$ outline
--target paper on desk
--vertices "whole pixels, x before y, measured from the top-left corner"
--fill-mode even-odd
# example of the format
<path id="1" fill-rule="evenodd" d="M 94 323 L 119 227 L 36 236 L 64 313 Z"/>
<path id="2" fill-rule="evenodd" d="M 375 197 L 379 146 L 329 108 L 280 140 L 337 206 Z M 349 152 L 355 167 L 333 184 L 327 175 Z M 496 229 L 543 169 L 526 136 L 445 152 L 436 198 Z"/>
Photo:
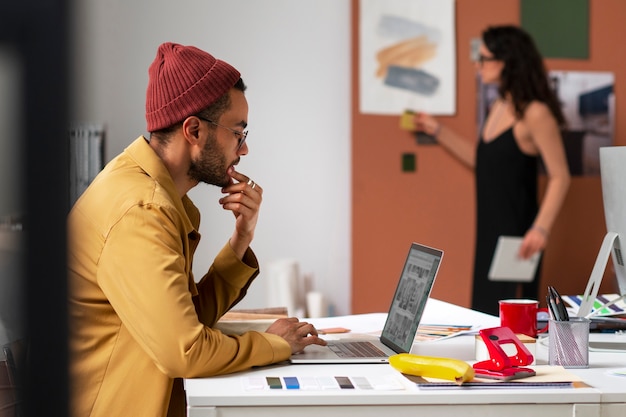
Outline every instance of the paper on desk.
<path id="1" fill-rule="evenodd" d="M 515 382 L 526 383 L 574 382 L 580 382 L 583 380 L 578 376 L 571 373 L 561 366 L 538 365 L 528 367 L 536 371 L 536 376 L 527 377 L 515 380 Z M 494 379 L 480 378 L 474 378 L 478 381 L 489 381 L 494 382 Z"/>
<path id="2" fill-rule="evenodd" d="M 415 337 L 415 341 L 421 342 L 438 341 L 465 334 L 474 334 L 479 330 L 471 325 L 456 325 L 420 324 Z"/>
<path id="3" fill-rule="evenodd" d="M 511 381 L 497 380 L 485 378 L 475 378 L 471 381 L 460 385 L 453 382 L 432 378 L 419 378 L 424 382 L 416 382 L 419 388 L 424 389 L 442 389 L 465 388 L 473 388 L 478 389 L 485 388 L 514 388 L 537 387 L 543 387 L 547 388 L 554 387 L 561 387 L 564 383 L 567 388 L 577 388 L 588 387 L 580 377 L 570 373 L 561 366 L 542 366 L 530 367 L 536 371 L 536 376 L 522 378 Z"/>

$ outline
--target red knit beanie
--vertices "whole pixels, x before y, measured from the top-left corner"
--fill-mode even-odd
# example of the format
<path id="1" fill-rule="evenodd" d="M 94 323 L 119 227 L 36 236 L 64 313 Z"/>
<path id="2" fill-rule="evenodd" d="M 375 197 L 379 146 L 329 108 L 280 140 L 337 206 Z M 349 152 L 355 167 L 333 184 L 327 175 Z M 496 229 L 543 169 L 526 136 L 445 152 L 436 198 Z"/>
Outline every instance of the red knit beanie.
<path id="1" fill-rule="evenodd" d="M 185 46 L 173 43 L 165 43 L 159 46 L 156 57 L 148 70 L 149 76 L 146 101 L 146 110 L 147 132 L 153 132 L 171 126 L 177 123 L 207 107 L 232 88 L 240 78 L 240 73 L 230 65 L 193 46 Z"/>

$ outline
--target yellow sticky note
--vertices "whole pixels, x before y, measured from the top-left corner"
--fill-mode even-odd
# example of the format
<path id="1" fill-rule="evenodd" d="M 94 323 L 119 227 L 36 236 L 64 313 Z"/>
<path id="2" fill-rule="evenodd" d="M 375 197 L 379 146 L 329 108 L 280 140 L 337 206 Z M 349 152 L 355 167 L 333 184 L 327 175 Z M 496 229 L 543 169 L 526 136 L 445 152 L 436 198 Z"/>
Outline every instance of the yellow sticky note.
<path id="1" fill-rule="evenodd" d="M 405 110 L 401 117 L 400 122 L 400 127 L 405 130 L 414 131 L 416 130 L 416 128 L 413 120 L 415 112 L 414 112 L 410 110 Z"/>

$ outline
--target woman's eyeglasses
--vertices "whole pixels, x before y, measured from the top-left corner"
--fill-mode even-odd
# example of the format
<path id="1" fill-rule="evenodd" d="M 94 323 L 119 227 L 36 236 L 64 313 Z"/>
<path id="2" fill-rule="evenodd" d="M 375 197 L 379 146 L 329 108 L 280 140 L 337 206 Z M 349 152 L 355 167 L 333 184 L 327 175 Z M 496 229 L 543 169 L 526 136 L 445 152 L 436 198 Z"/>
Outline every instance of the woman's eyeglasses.
<path id="1" fill-rule="evenodd" d="M 483 64 L 486 62 L 494 61 L 498 61 L 499 59 L 495 57 L 491 56 L 491 57 L 480 54 L 477 61 L 478 62 L 482 65 Z"/>

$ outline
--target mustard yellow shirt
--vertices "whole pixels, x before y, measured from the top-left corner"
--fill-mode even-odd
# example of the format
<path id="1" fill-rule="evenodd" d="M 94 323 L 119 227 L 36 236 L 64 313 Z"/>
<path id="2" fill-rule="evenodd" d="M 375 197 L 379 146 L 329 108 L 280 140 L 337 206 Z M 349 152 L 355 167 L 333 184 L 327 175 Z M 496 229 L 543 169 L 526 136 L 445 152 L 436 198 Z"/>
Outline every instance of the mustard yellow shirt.
<path id="1" fill-rule="evenodd" d="M 121 154 L 108 164 L 72 208 L 68 220 L 71 408 L 73 416 L 88 417 L 185 415 L 181 378 L 201 377 L 234 372 L 286 360 L 291 352 L 287 342 L 272 334 L 250 332 L 233 338 L 211 328 L 221 316 L 243 297 L 252 280 L 258 275 L 258 262 L 250 248 L 241 262 L 227 243 L 197 285 L 192 273 L 192 260 L 200 238 L 198 231 L 200 219 L 199 211 L 187 196 L 178 197 L 172 178 L 160 159 L 143 137 L 139 137 Z"/>

